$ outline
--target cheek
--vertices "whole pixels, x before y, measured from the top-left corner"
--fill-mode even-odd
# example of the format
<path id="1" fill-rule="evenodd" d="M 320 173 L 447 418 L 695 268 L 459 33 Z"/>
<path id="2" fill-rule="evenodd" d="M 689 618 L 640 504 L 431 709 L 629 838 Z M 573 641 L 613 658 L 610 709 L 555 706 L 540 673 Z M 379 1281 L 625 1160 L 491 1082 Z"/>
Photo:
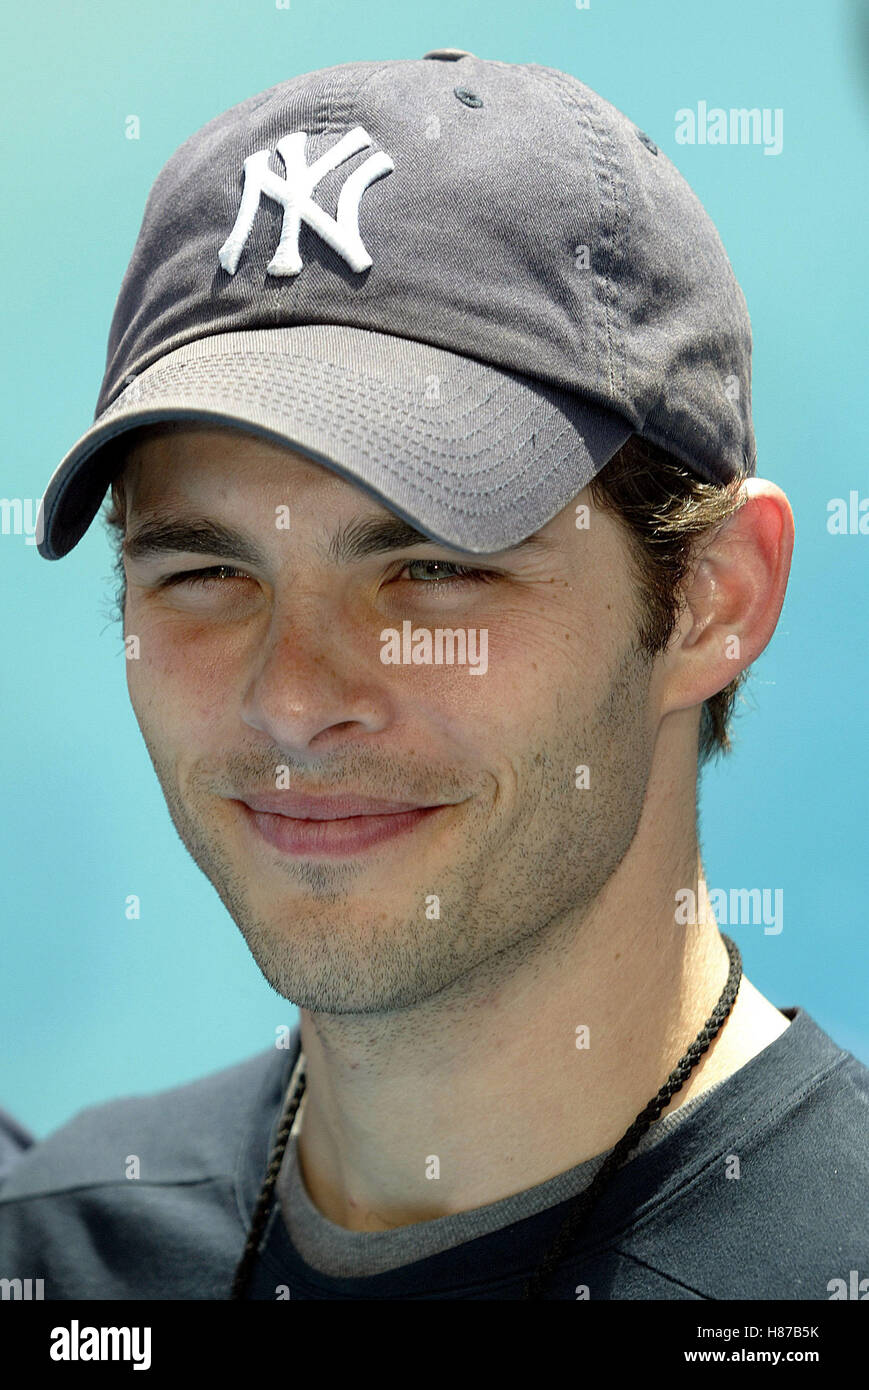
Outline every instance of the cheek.
<path id="1" fill-rule="evenodd" d="M 593 707 L 621 648 L 612 613 L 590 613 L 577 604 L 575 588 L 572 593 L 553 593 L 550 602 L 545 597 L 533 605 L 500 615 L 498 630 L 490 645 L 490 674 L 492 689 L 490 717 L 504 728 L 523 723 L 529 740 L 559 716 L 560 701 L 564 700 L 578 712 Z"/>
<path id="2" fill-rule="evenodd" d="M 506 660 L 513 663 L 520 659 L 527 668 L 566 670 L 581 662 L 595 670 L 606 664 L 623 644 L 621 605 L 599 593 L 591 577 L 586 582 L 555 580 L 537 586 L 521 605 L 505 609 L 499 616 L 499 633 Z"/>
<path id="3" fill-rule="evenodd" d="M 423 738 L 429 730 L 440 746 L 493 768 L 503 765 L 519 767 L 527 750 L 560 735 L 564 704 L 575 713 L 595 701 L 595 685 L 604 678 L 609 658 L 599 625 L 587 637 L 577 625 L 576 614 L 559 611 L 564 605 L 542 605 L 531 612 L 527 605 L 502 611 L 489 623 L 485 671 L 474 675 L 468 667 L 432 666 L 393 668 L 397 701 L 411 727 L 420 730 Z"/>
<path id="4" fill-rule="evenodd" d="M 137 716 L 166 727 L 181 728 L 215 723 L 231 711 L 231 694 L 241 667 L 240 644 L 229 641 L 224 630 L 220 638 L 188 623 L 146 622 L 142 620 L 137 630 L 138 655 L 127 659 L 127 682 L 130 699 Z"/>

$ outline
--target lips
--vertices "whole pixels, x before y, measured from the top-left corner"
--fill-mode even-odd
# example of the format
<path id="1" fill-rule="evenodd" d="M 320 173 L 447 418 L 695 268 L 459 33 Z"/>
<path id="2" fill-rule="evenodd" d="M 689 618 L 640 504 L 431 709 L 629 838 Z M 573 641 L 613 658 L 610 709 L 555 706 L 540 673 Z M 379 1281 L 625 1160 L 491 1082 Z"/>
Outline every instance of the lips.
<path id="1" fill-rule="evenodd" d="M 446 812 L 454 803 L 421 803 L 346 794 L 327 797 L 284 791 L 248 794 L 235 799 L 252 829 L 273 848 L 294 857 L 330 858 L 361 854 L 391 840 L 400 839 L 426 821 Z"/>
<path id="2" fill-rule="evenodd" d="M 379 816 L 399 814 L 428 807 L 431 803 L 405 802 L 379 798 L 345 795 L 330 797 L 318 797 L 286 791 L 270 793 L 260 793 L 239 797 L 252 811 L 288 817 L 297 820 L 331 821 L 361 816 Z"/>

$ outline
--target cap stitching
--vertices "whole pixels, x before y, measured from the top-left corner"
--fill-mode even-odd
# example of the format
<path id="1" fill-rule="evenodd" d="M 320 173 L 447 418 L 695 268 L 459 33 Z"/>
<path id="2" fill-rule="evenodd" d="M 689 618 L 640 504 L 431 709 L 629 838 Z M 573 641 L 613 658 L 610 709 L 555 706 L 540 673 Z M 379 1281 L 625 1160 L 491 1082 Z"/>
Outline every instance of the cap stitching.
<path id="1" fill-rule="evenodd" d="M 180 374 L 188 370 L 211 365 L 222 360 L 232 364 L 236 359 L 236 355 L 229 353 L 213 354 L 207 358 L 186 363 L 173 364 L 166 374 L 166 380 L 171 383 L 173 374 Z M 427 465 L 431 455 L 422 448 L 418 448 L 405 460 L 411 468 L 424 482 L 429 484 L 436 480 L 426 477 Z M 456 506 L 453 489 L 457 480 L 461 475 L 455 473 L 451 478 L 445 479 L 442 493 L 428 491 L 427 495 L 438 501 L 450 499 L 452 509 L 463 512 L 468 516 L 480 514 Z M 308 363 L 313 367 L 327 365 L 346 373 L 346 364 L 336 362 L 323 358 L 307 358 L 297 355 L 297 359 Z M 515 477 L 510 480 L 506 480 L 496 488 L 483 488 L 483 496 L 490 497 L 508 487 L 513 497 L 513 485 L 519 480 Z M 492 472 L 500 466 L 503 456 L 498 459 L 475 469 L 475 480 L 483 478 L 487 472 Z M 562 438 L 576 433 L 575 428 L 569 421 L 565 421 L 563 430 L 553 439 L 553 451 Z M 397 478 L 404 479 L 404 471 L 393 465 L 387 456 L 382 461 L 384 467 Z M 519 477 L 537 469 L 540 460 L 531 458 L 521 468 Z M 249 357 L 261 355 L 269 362 L 273 362 L 273 354 L 265 352 L 258 354 L 256 350 L 249 350 L 245 355 Z M 519 423 L 530 418 L 534 413 L 533 406 L 529 406 Z M 534 491 L 533 487 L 517 495 L 519 499 L 533 496 Z M 245 398 L 255 404 L 257 400 L 255 395 L 246 391 Z M 349 425 L 340 433 L 351 434 L 351 429 Z M 464 436 L 458 435 L 459 440 L 471 438 L 470 432 Z M 537 481 L 541 485 L 546 481 L 546 477 L 538 477 Z M 269 397 L 263 397 L 263 402 L 267 407 L 270 403 Z M 480 449 L 476 451 L 478 456 L 485 444 L 481 441 Z M 469 454 L 468 461 L 473 461 L 475 454 Z M 373 389 L 370 381 L 367 389 Z M 320 382 L 321 391 L 325 385 Z M 106 438 L 98 447 L 107 442 Z M 405 448 L 410 442 L 405 440 Z M 519 457 L 516 452 L 511 457 Z M 155 405 L 153 409 L 161 409 Z"/>
<path id="2" fill-rule="evenodd" d="M 618 237 L 620 208 L 612 171 L 617 165 L 615 148 L 610 144 L 608 150 L 604 148 L 605 132 L 595 122 L 595 113 L 591 102 L 581 99 L 580 94 L 568 86 L 567 76 L 545 66 L 528 64 L 525 69 L 542 86 L 552 88 L 552 93 L 574 119 L 583 123 L 589 136 L 598 197 L 599 225 L 613 248 L 608 256 L 610 267 L 615 256 Z M 612 308 L 617 302 L 615 282 L 600 264 L 594 271 L 596 281 L 602 289 L 596 300 L 602 311 L 607 347 L 607 371 L 612 399 L 624 403 L 626 394 L 624 364 L 617 384 L 617 344 L 613 333 Z M 610 213 L 605 226 L 604 209 Z"/>

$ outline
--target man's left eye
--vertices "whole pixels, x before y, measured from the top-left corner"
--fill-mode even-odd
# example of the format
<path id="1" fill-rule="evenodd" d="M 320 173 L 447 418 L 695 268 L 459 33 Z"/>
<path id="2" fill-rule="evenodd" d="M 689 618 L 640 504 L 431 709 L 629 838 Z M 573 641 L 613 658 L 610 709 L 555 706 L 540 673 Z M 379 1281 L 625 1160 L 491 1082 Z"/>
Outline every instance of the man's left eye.
<path id="1" fill-rule="evenodd" d="M 496 576 L 490 572 L 471 568 L 450 562 L 439 560 L 416 559 L 405 563 L 402 569 L 411 569 L 416 566 L 429 567 L 435 567 L 441 571 L 450 571 L 454 573 L 445 577 L 423 580 L 422 582 L 436 586 L 441 587 L 455 583 L 479 582 L 483 583 L 492 582 Z"/>

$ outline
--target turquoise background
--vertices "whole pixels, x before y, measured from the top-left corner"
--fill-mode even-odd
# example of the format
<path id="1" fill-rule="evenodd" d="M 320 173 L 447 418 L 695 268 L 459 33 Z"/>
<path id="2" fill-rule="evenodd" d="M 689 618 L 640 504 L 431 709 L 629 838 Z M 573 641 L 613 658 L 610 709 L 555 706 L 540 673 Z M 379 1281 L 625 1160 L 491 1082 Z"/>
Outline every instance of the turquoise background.
<path id="1" fill-rule="evenodd" d="M 737 725 L 738 751 L 705 775 L 701 825 L 709 884 L 782 887 L 785 929 L 776 937 L 750 925 L 735 929 L 750 979 L 780 1007 L 799 1003 L 841 1044 L 869 1063 L 867 893 L 866 589 L 869 537 L 827 533 L 827 501 L 856 489 L 866 498 L 866 177 L 869 92 L 865 11 L 852 4 L 732 0 L 726 5 L 631 2 L 442 3 L 419 12 L 395 0 L 273 3 L 224 0 L 96 4 L 89 1 L 7 9 L 3 66 L 3 386 L 3 496 L 39 499 L 56 464 L 90 423 L 104 366 L 109 321 L 151 184 L 168 156 L 195 130 L 227 107 L 298 73 L 352 60 L 418 57 L 436 47 L 460 47 L 483 57 L 554 65 L 580 78 L 622 109 L 668 153 L 697 192 L 718 227 L 746 296 L 755 333 L 754 408 L 760 472 L 786 489 L 796 515 L 797 543 L 790 587 L 778 631 L 753 671 L 751 709 Z M 65 560 L 49 564 L 22 535 L 0 535 L 4 641 L 0 1102 L 40 1137 L 86 1104 L 188 1081 L 264 1049 L 297 1013 L 264 982 L 235 925 L 175 834 L 129 703 L 120 628 L 111 621 L 111 551 L 99 522 Z M 674 113 L 701 100 L 710 106 L 783 108 L 784 152 L 771 158 L 756 146 L 677 146 Z M 142 920 L 127 922 L 123 903 L 131 891 L 142 897 Z M 141 118 L 141 139 L 124 138 L 128 114 Z"/>

